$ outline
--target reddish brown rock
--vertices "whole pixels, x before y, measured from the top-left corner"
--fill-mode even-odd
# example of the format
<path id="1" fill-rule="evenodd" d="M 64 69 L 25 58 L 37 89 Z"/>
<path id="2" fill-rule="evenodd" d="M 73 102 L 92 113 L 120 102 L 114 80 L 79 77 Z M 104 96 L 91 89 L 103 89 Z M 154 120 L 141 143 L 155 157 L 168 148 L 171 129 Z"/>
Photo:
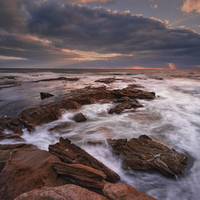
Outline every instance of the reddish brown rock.
<path id="1" fill-rule="evenodd" d="M 122 145 L 126 145 L 127 143 L 127 139 L 109 139 L 107 140 L 109 144 L 113 147 L 117 147 Z"/>
<path id="2" fill-rule="evenodd" d="M 114 100 L 119 99 L 122 97 L 138 98 L 145 99 L 151 99 L 155 98 L 155 92 L 146 92 L 141 90 L 137 90 L 129 86 L 129 87 L 125 88 L 121 90 L 107 90 L 106 87 L 93 88 L 89 87 L 73 91 L 72 91 L 71 95 L 72 97 L 68 99 L 58 102 L 53 102 L 45 104 L 41 106 L 24 110 L 18 115 L 18 120 L 31 132 L 35 127 L 35 126 L 50 122 L 58 119 L 61 115 L 63 109 L 68 110 L 81 108 L 82 105 L 95 103 L 101 100 Z M 130 99 L 129 101 L 125 101 L 121 104 L 116 106 L 115 110 L 109 112 L 111 113 L 115 112 L 119 113 L 126 109 L 141 107 L 142 105 L 134 99 Z"/>
<path id="3" fill-rule="evenodd" d="M 4 144 L 0 145 L 0 150 L 8 150 L 18 148 L 28 148 L 37 149 L 37 146 L 30 144 L 22 143 L 18 143 L 16 144 Z"/>
<path id="4" fill-rule="evenodd" d="M 154 99 L 155 97 L 155 93 L 153 92 L 149 92 L 133 88 L 129 87 L 125 88 L 121 90 L 115 90 L 111 91 L 112 95 L 113 93 L 114 95 L 120 97 L 118 98 L 125 96 L 133 98 L 144 99 Z"/>
<path id="5" fill-rule="evenodd" d="M 104 79 L 100 79 L 93 82 L 102 82 L 106 84 L 112 83 L 116 81 L 116 79 L 114 78 L 106 78 Z"/>
<path id="6" fill-rule="evenodd" d="M 124 168 L 130 167 L 131 169 L 138 170 L 146 170 L 144 171 L 155 169 L 161 172 L 162 174 L 174 176 L 175 174 L 179 174 L 183 173 L 186 163 L 187 165 L 188 160 L 187 156 L 173 149 L 172 149 L 166 144 L 162 142 L 157 139 L 152 139 L 145 135 L 143 135 L 138 138 L 133 138 L 127 142 L 127 145 L 123 144 L 119 145 L 116 147 L 114 146 L 115 153 L 124 155 Z M 111 144 L 113 147 L 112 143 Z"/>
<path id="7" fill-rule="evenodd" d="M 1 172 L 4 168 L 6 164 L 6 162 L 0 162 L 0 174 Z"/>
<path id="8" fill-rule="evenodd" d="M 82 122 L 87 120 L 87 118 L 81 113 L 76 113 L 78 114 L 74 115 L 73 120 L 77 122 Z"/>
<path id="9" fill-rule="evenodd" d="M 123 183 L 114 184 L 108 183 L 104 186 L 103 192 L 108 199 L 111 200 L 156 200 L 156 199 L 146 194 L 140 192 L 131 186 Z"/>
<path id="10" fill-rule="evenodd" d="M 22 194 L 13 200 L 108 200 L 107 198 L 98 194 L 81 187 L 71 184 L 67 184 L 69 185 L 66 185 L 58 187 L 45 187 L 41 189 L 33 190 L 29 192 Z"/>
<path id="11" fill-rule="evenodd" d="M 5 129 L 11 130 L 14 133 L 19 135 L 23 135 L 21 134 L 23 133 L 21 128 L 20 127 L 22 124 L 18 121 L 13 118 L 9 117 L 5 117 L 7 118 L 1 118 L 0 121 L 0 129 L 2 133 Z"/>
<path id="12" fill-rule="evenodd" d="M 0 135 L 0 140 L 6 140 L 4 139 L 9 140 L 11 140 L 13 143 L 13 141 L 18 142 L 25 142 L 25 140 L 18 135 L 16 134 L 4 134 Z"/>
<path id="13" fill-rule="evenodd" d="M 102 144 L 102 142 L 100 141 L 88 141 L 87 143 L 91 145 L 95 145 Z"/>
<path id="14" fill-rule="evenodd" d="M 0 150 L 0 174 L 1 172 L 4 168 L 6 164 L 6 163 L 9 159 L 10 158 L 11 150 Z"/>
<path id="15" fill-rule="evenodd" d="M 74 127 L 74 125 L 72 123 L 68 122 L 64 122 L 64 123 L 57 125 L 49 129 L 49 131 L 53 131 L 56 132 L 54 131 L 60 132 L 64 132 L 69 129 Z"/>
<path id="16" fill-rule="evenodd" d="M 45 186 L 55 187 L 69 183 L 68 181 L 63 179 L 59 177 L 52 167 L 52 163 L 56 162 L 60 162 L 60 159 L 53 155 L 48 152 L 37 149 L 20 148 L 18 149 L 14 149 L 10 155 L 10 157 L 3 169 L 0 175 L 0 195 L 1 199 L 8 200 L 12 200 L 16 197 L 25 192 L 31 191 L 32 190 L 41 188 Z"/>
<path id="17" fill-rule="evenodd" d="M 54 144 L 56 145 L 49 145 L 49 151 L 53 154 L 59 157 L 63 162 L 72 164 L 82 164 L 93 168 L 101 171 L 107 176 L 106 181 L 112 182 L 116 182 L 121 178 L 115 172 L 110 169 L 86 152 L 79 147 L 71 143 L 72 142 L 68 139 L 63 139 L 61 136 L 60 141 L 61 142 Z"/>
<path id="18" fill-rule="evenodd" d="M 89 187 L 103 189 L 104 186 L 107 182 L 105 180 L 107 176 L 101 171 L 98 170 L 85 165 L 79 164 L 69 164 L 61 162 L 56 162 L 58 163 L 53 163 L 53 167 L 56 171 L 59 174 L 69 178 L 73 178 L 76 182 L 76 183 L 80 184 L 85 187 Z"/>
<path id="19" fill-rule="evenodd" d="M 137 84 L 130 84 L 129 83 L 128 88 L 145 88 L 141 85 Z"/>
<path id="20" fill-rule="evenodd" d="M 41 99 L 42 99 L 48 98 L 54 96 L 53 94 L 41 92 L 40 95 Z"/>
<path id="21" fill-rule="evenodd" d="M 43 106 L 33 108 L 29 108 L 21 112 L 18 116 L 19 121 L 21 121 L 24 125 L 24 126 L 28 128 L 29 131 L 32 131 L 35 127 L 35 126 L 50 122 L 56 120 L 60 117 L 62 113 L 62 109 L 70 110 L 71 109 L 78 109 L 81 107 L 77 102 L 70 100 L 64 100 L 60 102 L 54 102 L 42 105 Z"/>
<path id="22" fill-rule="evenodd" d="M 81 95 L 77 97 L 74 97 L 72 100 L 76 101 L 78 104 L 83 105 L 92 104 L 96 102 L 96 100 L 94 98 L 86 96 L 87 95 Z"/>
<path id="23" fill-rule="evenodd" d="M 130 99 L 129 101 L 125 101 L 121 104 L 116 105 L 116 106 L 108 111 L 109 114 L 113 114 L 114 113 L 119 114 L 125 110 L 125 109 L 129 109 L 134 108 L 143 107 L 143 105 L 141 105 L 138 101 L 134 99 Z"/>

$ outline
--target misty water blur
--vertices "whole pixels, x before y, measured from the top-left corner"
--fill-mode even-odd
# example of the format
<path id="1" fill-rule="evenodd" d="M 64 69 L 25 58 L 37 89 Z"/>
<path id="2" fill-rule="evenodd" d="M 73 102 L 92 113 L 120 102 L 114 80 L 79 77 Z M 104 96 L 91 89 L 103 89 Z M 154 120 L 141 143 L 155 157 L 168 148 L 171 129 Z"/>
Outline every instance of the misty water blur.
<path id="1" fill-rule="evenodd" d="M 0 89 L 0 116 L 11 116 L 16 117 L 19 111 L 25 108 L 36 106 L 52 101 L 58 101 L 67 97 L 71 90 L 88 86 L 99 86 L 106 85 L 110 89 L 123 88 L 130 84 L 136 83 L 144 86 L 143 90 L 156 92 L 156 99 L 152 100 L 138 100 L 145 106 L 134 112 L 126 112 L 119 115 L 115 114 L 110 115 L 106 113 L 114 105 L 110 103 L 86 105 L 82 107 L 79 111 L 66 111 L 59 120 L 37 127 L 34 131 L 30 133 L 25 129 L 23 129 L 23 137 L 27 143 L 35 144 L 41 149 L 49 150 L 47 145 L 57 143 L 60 137 L 68 138 L 74 143 L 82 148 L 119 174 L 122 182 L 126 183 L 131 185 L 140 191 L 148 194 L 160 200 L 169 200 L 173 199 L 180 200 L 198 200 L 200 193 L 199 189 L 200 175 L 200 108 L 200 75 L 199 71 L 189 70 L 172 70 L 168 71 L 158 70 L 159 71 L 151 70 L 99 70 L 98 72 L 93 70 L 64 70 L 22 71 L 13 70 L 11 75 L 15 77 L 14 81 L 20 83 L 19 86 L 4 88 Z M 114 155 L 112 150 L 107 143 L 107 138 L 125 138 L 130 139 L 143 134 L 155 137 L 163 141 L 173 148 L 184 153 L 189 156 L 189 163 L 183 174 L 179 175 L 175 178 L 167 178 L 157 172 L 147 172 L 128 170 L 123 170 L 120 156 Z M 32 82 L 39 80 L 49 78 L 57 78 L 59 77 L 77 77 L 81 79 L 76 82 L 57 81 L 47 82 Z M 78 123 L 74 122 L 72 118 L 77 112 L 82 112 L 88 120 L 86 122 Z M 110 84 L 93 82 L 99 78 L 115 77 L 120 80 Z M 54 94 L 55 96 L 41 101 L 39 94 L 41 92 L 48 92 Z M 54 130 L 51 128 L 62 124 L 67 124 L 67 128 L 59 130 Z M 101 141 L 102 144 L 94 146 L 87 143 L 89 141 Z M 9 71 L 0 71 L 1 77 L 8 76 Z M 10 143 L 15 141 L 8 141 L 2 140 L 0 143 Z M 4 78 L 0 82 L 9 81 Z"/>

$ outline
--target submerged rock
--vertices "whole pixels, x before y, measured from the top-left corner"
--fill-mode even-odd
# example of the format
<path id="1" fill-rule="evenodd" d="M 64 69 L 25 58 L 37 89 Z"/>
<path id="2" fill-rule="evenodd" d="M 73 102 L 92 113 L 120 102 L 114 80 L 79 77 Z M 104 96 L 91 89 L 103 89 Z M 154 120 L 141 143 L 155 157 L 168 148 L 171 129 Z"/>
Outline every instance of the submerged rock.
<path id="1" fill-rule="evenodd" d="M 100 141 L 88 141 L 87 143 L 91 145 L 95 145 L 93 146 L 98 145 L 102 144 L 102 142 Z"/>
<path id="2" fill-rule="evenodd" d="M 108 197 L 109 200 L 156 200 L 156 199 L 146 194 L 140 192 L 131 186 L 123 183 L 119 183 L 115 184 L 107 183 L 104 187 L 103 192 L 106 197 Z"/>
<path id="3" fill-rule="evenodd" d="M 114 95 L 120 97 L 118 98 L 125 96 L 133 98 L 144 99 L 154 99 L 155 97 L 155 93 L 153 92 L 149 92 L 137 89 L 130 87 L 126 87 L 128 88 L 125 88 L 121 90 L 112 90 L 111 93 L 114 94 Z"/>
<path id="4" fill-rule="evenodd" d="M 74 127 L 75 125 L 70 122 L 64 122 L 64 123 L 57 125 L 47 130 L 50 130 L 48 131 L 64 132 L 69 129 Z"/>
<path id="5" fill-rule="evenodd" d="M 78 114 L 74 115 L 73 120 L 77 122 L 82 122 L 87 120 L 87 118 L 81 113 L 76 113 Z"/>
<path id="6" fill-rule="evenodd" d="M 112 145 L 112 143 L 121 143 L 116 141 L 113 142 L 112 140 L 109 142 L 114 148 L 116 154 L 120 154 L 124 155 L 124 162 L 125 168 L 130 167 L 131 169 L 138 170 L 143 170 L 145 171 L 155 169 L 166 175 L 170 175 L 174 176 L 175 174 L 179 174 L 183 173 L 183 172 L 188 161 L 188 160 L 187 156 L 182 153 L 170 148 L 170 147 L 157 139 L 153 138 L 151 138 L 145 135 L 142 135 L 138 138 L 133 138 L 127 142 L 127 144 L 122 143 L 122 144 L 115 146 Z"/>
<path id="7" fill-rule="evenodd" d="M 48 98 L 54 96 L 53 94 L 41 92 L 40 95 L 41 99 L 42 99 Z"/>
<path id="8" fill-rule="evenodd" d="M 47 186 L 53 187 L 63 185 L 69 183 L 68 181 L 61 178 L 57 174 L 52 167 L 52 163 L 56 162 L 60 162 L 60 159 L 46 151 L 41 150 L 37 149 L 23 148 L 15 149 L 9 155 L 9 160 L 6 160 L 6 164 L 0 174 L 0 195 L 1 199 L 12 200 L 21 194 L 32 190 L 41 188 Z M 6 150 L 8 152 L 12 150 Z"/>
<path id="9" fill-rule="evenodd" d="M 22 194 L 13 200 L 108 200 L 107 198 L 96 193 L 88 190 L 79 186 L 73 184 L 69 184 L 67 185 L 56 187 L 44 187 L 41 189 L 33 190 L 29 192 Z"/>
<path id="10" fill-rule="evenodd" d="M 80 164 L 88 166 L 101 171 L 107 176 L 106 181 L 112 182 L 116 182 L 121 179 L 120 178 L 119 175 L 107 167 L 85 151 L 79 147 L 74 144 L 73 145 L 69 139 L 63 139 L 61 136 L 60 141 L 61 142 L 54 144 L 56 145 L 49 145 L 49 152 L 59 157 L 63 162 L 71 164 Z"/>
<path id="11" fill-rule="evenodd" d="M 116 79 L 114 78 L 106 78 L 104 79 L 100 79 L 93 82 L 102 82 L 106 84 L 112 83 L 116 81 Z"/>
<path id="12" fill-rule="evenodd" d="M 1 85 L 0 90 L 4 88 L 8 88 L 20 86 L 23 85 L 21 83 L 14 81 L 4 81 L 6 82 L 1 82 L 0 85 L 0 87 Z"/>
<path id="13" fill-rule="evenodd" d="M 34 81 L 32 82 L 40 82 L 53 81 L 60 81 L 58 80 L 67 81 L 77 81 L 80 79 L 78 78 L 69 78 L 63 77 L 58 77 L 60 78 L 45 79 Z"/>

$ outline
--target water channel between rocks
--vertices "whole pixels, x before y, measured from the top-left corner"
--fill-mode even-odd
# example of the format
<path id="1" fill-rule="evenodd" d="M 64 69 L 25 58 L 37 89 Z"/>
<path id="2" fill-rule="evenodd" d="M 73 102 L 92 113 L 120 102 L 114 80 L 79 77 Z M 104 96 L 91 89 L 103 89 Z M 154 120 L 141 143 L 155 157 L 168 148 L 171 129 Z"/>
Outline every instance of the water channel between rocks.
<path id="1" fill-rule="evenodd" d="M 10 76 L 11 73 L 18 85 L 1 85 L 0 92 L 0 113 L 1 117 L 6 116 L 16 117 L 19 111 L 25 108 L 37 106 L 47 102 L 60 100 L 66 98 L 71 90 L 82 88 L 89 86 L 99 86 L 106 85 L 110 90 L 115 89 L 123 88 L 130 84 L 140 84 L 145 87 L 141 90 L 156 92 L 156 98 L 153 100 L 138 100 L 145 107 L 137 109 L 137 112 L 126 112 L 119 114 L 107 114 L 108 110 L 114 106 L 111 103 L 86 105 L 77 111 L 65 111 L 61 118 L 56 121 L 36 127 L 34 131 L 30 133 L 25 129 L 23 129 L 23 138 L 28 143 L 36 145 L 41 149 L 48 150 L 48 145 L 58 142 L 59 137 L 67 138 L 85 150 L 107 166 L 119 174 L 122 182 L 126 183 L 131 185 L 140 191 L 148 194 L 160 200 L 195 200 L 199 199 L 200 193 L 199 187 L 200 177 L 200 105 L 200 75 L 193 70 L 175 72 L 179 77 L 174 78 L 172 72 L 165 72 L 149 71 L 145 73 L 141 70 L 135 71 L 102 71 L 96 72 L 84 70 L 80 71 L 50 71 L 46 70 L 42 71 L 17 71 L 1 70 L 0 76 Z M 148 172 L 128 170 L 122 170 L 121 158 L 113 154 L 112 150 L 106 142 L 107 138 L 119 139 L 124 138 L 130 139 L 144 134 L 155 137 L 163 141 L 173 148 L 186 154 L 189 158 L 189 162 L 183 174 L 179 175 L 175 178 L 168 178 L 156 172 Z M 49 78 L 57 78 L 59 77 L 77 77 L 81 80 L 72 82 L 68 81 L 36 82 L 32 82 L 39 80 Z M 74 122 L 72 118 L 77 112 L 82 112 L 87 118 L 87 122 L 78 123 Z M 108 84 L 94 82 L 96 79 L 114 77 L 121 80 Z M 40 92 L 48 92 L 56 95 L 47 99 L 41 100 L 39 96 Z M 52 127 L 65 123 L 66 129 L 50 131 Z M 101 141 L 103 144 L 94 146 L 87 143 L 89 141 Z M 7 140 L 1 140 L 0 144 L 11 143 L 15 143 L 15 141 Z"/>

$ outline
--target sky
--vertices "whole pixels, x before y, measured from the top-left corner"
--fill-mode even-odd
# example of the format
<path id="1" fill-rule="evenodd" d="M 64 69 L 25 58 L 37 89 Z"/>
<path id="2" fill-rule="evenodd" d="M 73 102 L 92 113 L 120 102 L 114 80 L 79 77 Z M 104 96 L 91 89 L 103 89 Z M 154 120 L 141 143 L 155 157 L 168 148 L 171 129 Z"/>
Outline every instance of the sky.
<path id="1" fill-rule="evenodd" d="M 108 68 L 141 69 L 200 69 L 200 0 L 0 0 L 0 68 Z"/>

